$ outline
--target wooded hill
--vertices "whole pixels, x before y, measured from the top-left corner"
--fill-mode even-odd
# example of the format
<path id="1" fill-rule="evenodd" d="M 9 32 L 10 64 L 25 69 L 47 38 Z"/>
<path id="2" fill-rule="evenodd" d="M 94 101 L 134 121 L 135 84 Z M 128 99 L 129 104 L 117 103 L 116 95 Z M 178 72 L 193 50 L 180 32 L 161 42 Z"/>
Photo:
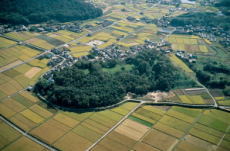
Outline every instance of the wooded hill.
<path id="1" fill-rule="evenodd" d="M 159 90 L 166 91 L 175 88 L 179 86 L 191 87 L 195 84 L 192 80 L 188 79 L 185 75 L 172 65 L 168 58 L 159 52 L 151 50 L 145 50 L 134 57 L 128 58 L 123 64 L 128 64 L 132 66 L 132 69 L 128 71 L 124 69 L 120 71 L 113 73 L 103 71 L 102 63 L 98 62 L 94 63 L 86 61 L 82 61 L 77 63 L 73 66 L 60 71 L 54 71 L 53 76 L 54 83 L 52 80 L 41 79 L 35 86 L 34 91 L 46 97 L 48 101 L 61 106 L 74 107 L 94 107 L 105 106 L 109 105 L 114 104 L 122 100 L 125 95 L 130 92 L 140 95 L 148 93 L 147 92 Z"/>
<path id="2" fill-rule="evenodd" d="M 91 4 L 87 3 L 82 0 L 1 0 L 0 5 L 0 23 L 21 24 L 31 24 L 44 22 L 52 20 L 63 22 L 78 20 L 82 20 L 94 18 L 102 15 L 102 10 L 98 8 L 96 8 Z"/>

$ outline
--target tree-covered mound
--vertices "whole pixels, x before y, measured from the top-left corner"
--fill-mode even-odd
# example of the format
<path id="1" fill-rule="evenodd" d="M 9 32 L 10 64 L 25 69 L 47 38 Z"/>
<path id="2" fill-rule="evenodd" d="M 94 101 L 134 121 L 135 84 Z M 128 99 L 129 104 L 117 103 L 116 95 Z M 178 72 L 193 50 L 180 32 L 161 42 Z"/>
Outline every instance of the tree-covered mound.
<path id="1" fill-rule="evenodd" d="M 83 20 L 97 17 L 101 15 L 102 15 L 102 10 L 98 8 L 95 8 L 92 4 L 84 2 L 83 0 L 1 0 L 0 9 L 0 22 L 2 23 L 19 24 L 29 24 L 45 22 L 50 20 L 54 20 L 62 22 L 77 20 Z"/>
<path id="2" fill-rule="evenodd" d="M 147 50 L 140 53 L 135 57 L 127 58 L 125 62 L 121 62 L 124 64 L 129 64 L 129 68 L 131 65 L 133 69 L 127 70 L 124 69 L 116 72 L 109 72 L 103 71 L 102 67 L 106 63 L 99 62 L 95 62 L 81 61 L 77 63 L 73 66 L 62 70 L 53 72 L 53 79 L 51 80 L 42 79 L 36 84 L 34 89 L 35 93 L 39 93 L 46 98 L 50 102 L 61 106 L 74 107 L 79 107 L 83 108 L 92 107 L 106 106 L 117 103 L 122 100 L 125 95 L 130 92 L 140 95 L 145 94 L 150 91 L 160 90 L 167 91 L 176 87 L 185 85 L 186 87 L 194 85 L 194 82 L 190 80 L 176 68 L 172 65 L 168 58 L 160 52 L 151 50 Z"/>

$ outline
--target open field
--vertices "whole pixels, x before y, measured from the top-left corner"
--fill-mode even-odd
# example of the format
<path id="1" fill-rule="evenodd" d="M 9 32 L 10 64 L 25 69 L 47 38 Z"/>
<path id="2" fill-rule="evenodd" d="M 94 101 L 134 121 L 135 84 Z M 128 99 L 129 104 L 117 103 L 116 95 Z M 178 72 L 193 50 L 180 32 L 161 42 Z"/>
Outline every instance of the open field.
<path id="1" fill-rule="evenodd" d="M 14 39 L 21 40 L 19 41 L 24 41 L 32 38 L 39 35 L 38 33 L 28 32 L 12 32 L 5 34 L 5 35 Z"/>
<path id="2" fill-rule="evenodd" d="M 0 47 L 1 48 L 5 48 L 16 44 L 16 42 L 10 40 L 0 37 L 0 42 L 1 40 Z"/>
<path id="3" fill-rule="evenodd" d="M 30 151 L 32 149 L 38 151 L 43 151 L 45 148 L 38 144 L 23 136 L 24 137 L 22 137 L 5 148 L 4 147 L 3 151 L 16 151 L 14 150 L 21 151 Z"/>
<path id="4" fill-rule="evenodd" d="M 51 44 L 44 40 L 36 38 L 32 38 L 34 39 L 27 40 L 26 42 L 34 45 L 45 49 L 51 49 L 55 47 L 55 46 Z"/>
<path id="5" fill-rule="evenodd" d="M 172 44 L 173 51 L 174 50 L 181 50 L 186 51 L 192 53 L 196 52 L 207 53 L 209 52 L 209 50 L 207 46 L 203 44 L 203 41 L 205 41 L 207 45 L 209 45 L 210 44 L 206 42 L 206 40 L 203 40 L 200 38 L 196 36 L 180 35 L 171 35 L 171 36 L 166 39 Z"/>
<path id="6" fill-rule="evenodd" d="M 40 52 L 36 50 L 32 49 L 28 47 L 18 45 L 8 48 L 2 49 L 0 53 L 1 58 L 0 61 L 0 66 L 2 71 L 5 68 L 10 67 L 14 65 L 16 65 L 23 61 L 25 61 L 39 54 Z"/>
<path id="7" fill-rule="evenodd" d="M 163 151 L 166 151 L 173 147 L 173 145 L 177 143 L 178 140 L 174 138 L 171 136 L 165 134 L 156 130 L 151 130 L 149 134 L 143 139 L 143 142 L 150 145 Z M 163 142 L 165 143 L 162 143 Z"/>
<path id="8" fill-rule="evenodd" d="M 20 135 L 16 130 L 15 130 L 6 124 L 1 121 L 0 122 L 0 147 L 1 151 L 3 147 L 4 147 L 10 143 L 14 141 L 21 136 Z"/>

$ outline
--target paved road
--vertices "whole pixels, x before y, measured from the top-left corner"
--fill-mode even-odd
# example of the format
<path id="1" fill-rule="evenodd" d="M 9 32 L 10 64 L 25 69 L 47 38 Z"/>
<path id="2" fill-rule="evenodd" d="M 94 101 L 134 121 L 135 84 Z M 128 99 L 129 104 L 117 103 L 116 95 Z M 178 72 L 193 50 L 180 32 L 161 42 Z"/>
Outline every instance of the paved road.
<path id="1" fill-rule="evenodd" d="M 125 120 L 127 119 L 129 115 L 130 115 L 144 103 L 142 102 L 140 103 L 134 108 L 125 116 L 115 125 L 108 131 L 100 138 L 85 151 L 90 151 L 94 147 L 100 142 L 109 134 L 116 128 Z"/>
<path id="2" fill-rule="evenodd" d="M 45 143 L 37 138 L 36 138 L 33 136 L 29 134 L 23 130 L 19 128 L 19 127 L 12 123 L 7 119 L 1 115 L 0 114 L 0 119 L 8 125 L 10 126 L 23 135 L 33 141 L 48 149 L 52 151 L 58 151 L 57 149 Z"/>

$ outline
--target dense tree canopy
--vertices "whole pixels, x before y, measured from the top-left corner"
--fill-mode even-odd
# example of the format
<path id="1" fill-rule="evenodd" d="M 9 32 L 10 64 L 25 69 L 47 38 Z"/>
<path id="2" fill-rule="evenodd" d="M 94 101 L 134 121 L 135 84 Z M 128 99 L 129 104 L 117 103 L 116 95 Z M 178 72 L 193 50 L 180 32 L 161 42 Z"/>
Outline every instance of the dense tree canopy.
<path id="1" fill-rule="evenodd" d="M 187 79 L 184 75 L 179 72 L 164 55 L 157 51 L 149 50 L 144 51 L 146 52 L 140 52 L 136 57 L 128 58 L 125 62 L 125 64 L 132 64 L 133 68 L 128 71 L 123 70 L 115 73 L 103 72 L 101 64 L 106 64 L 98 62 L 91 63 L 93 62 L 82 61 L 77 63 L 73 66 L 60 71 L 55 71 L 53 78 L 54 82 L 45 79 L 41 79 L 35 86 L 34 91 L 39 93 L 47 98 L 51 102 L 60 105 L 71 107 L 92 107 L 105 106 L 117 103 L 125 96 L 127 92 L 130 92 L 138 94 L 144 94 L 150 91 L 158 90 L 167 91 L 177 86 L 178 86 L 178 81 L 191 81 L 186 86 L 194 84 L 191 80 Z"/>
<path id="2" fill-rule="evenodd" d="M 101 15 L 102 15 L 102 10 L 98 8 L 96 8 L 91 4 L 87 3 L 82 0 L 1 0 L 0 11 L 0 22 L 2 23 L 21 24 L 25 24 L 36 23 L 45 22 L 49 20 L 54 20 L 62 22 L 77 20 L 81 20 L 93 18 L 97 17 Z"/>
<path id="3" fill-rule="evenodd" d="M 173 18 L 171 22 L 171 25 L 176 26 L 183 26 L 187 25 L 200 26 L 206 26 L 219 27 L 217 26 L 224 28 L 225 30 L 229 30 L 230 24 L 230 17 L 228 16 L 221 16 L 221 18 L 218 14 L 209 12 L 189 12 L 191 13 L 184 14 Z"/>

